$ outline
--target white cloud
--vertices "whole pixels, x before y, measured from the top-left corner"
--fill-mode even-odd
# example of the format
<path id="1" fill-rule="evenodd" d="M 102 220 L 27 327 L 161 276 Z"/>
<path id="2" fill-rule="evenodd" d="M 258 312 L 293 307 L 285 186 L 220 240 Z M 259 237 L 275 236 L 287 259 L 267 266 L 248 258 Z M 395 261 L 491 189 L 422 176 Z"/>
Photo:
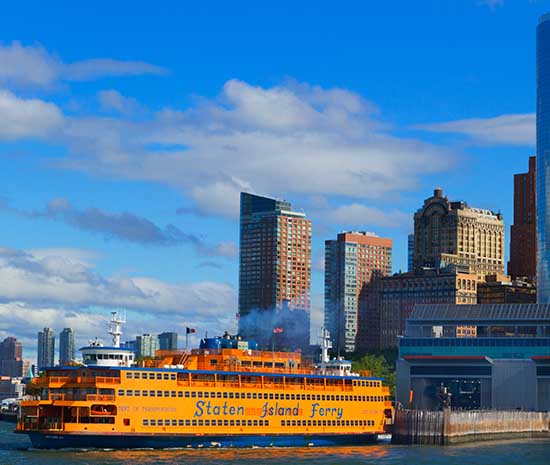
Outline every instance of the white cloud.
<path id="1" fill-rule="evenodd" d="M 355 226 L 359 226 L 363 229 L 368 229 L 374 226 L 389 228 L 400 228 L 408 226 L 411 220 L 411 214 L 395 210 L 385 211 L 377 208 L 355 203 L 351 204 L 345 205 L 332 209 L 327 210 L 324 216 L 328 221 L 342 225 Z"/>
<path id="2" fill-rule="evenodd" d="M 146 277 L 104 277 L 94 271 L 87 264 L 68 255 L 59 255 L 39 253 L 34 255 L 29 251 L 25 251 L 3 248 L 0 252 L 0 302 L 21 302 L 30 306 L 80 310 L 95 306 L 111 308 L 121 307 L 153 315 L 170 315 L 175 318 L 183 318 L 192 321 L 202 318 L 212 319 L 218 324 L 229 323 L 233 319 L 236 300 L 234 288 L 227 284 L 209 281 L 173 284 Z"/>
<path id="3" fill-rule="evenodd" d="M 14 140 L 22 138 L 35 137 L 44 137 L 61 128 L 63 121 L 63 117 L 61 112 L 55 104 L 49 103 L 35 99 L 23 99 L 19 98 L 9 91 L 0 91 L 0 140 Z"/>
<path id="4" fill-rule="evenodd" d="M 36 354 L 36 334 L 44 326 L 52 327 L 57 333 L 65 327 L 72 327 L 76 332 L 79 345 L 98 336 L 106 340 L 107 317 L 110 310 L 128 309 L 128 323 L 124 329 L 124 338 L 130 339 L 143 332 L 159 333 L 163 331 L 174 330 L 183 333 L 185 326 L 195 327 L 201 335 L 206 331 L 212 334 L 222 334 L 224 330 L 234 331 L 236 327 L 236 293 L 234 288 L 227 284 L 210 281 L 190 283 L 168 283 L 161 280 L 143 277 L 104 277 L 93 270 L 86 260 L 96 257 L 92 251 L 73 249 L 39 249 L 31 252 L 0 247 L 0 339 L 9 336 L 15 336 L 24 343 L 25 357 L 35 358 Z"/>
<path id="5" fill-rule="evenodd" d="M 166 69 L 140 61 L 124 61 L 109 59 L 93 59 L 67 63 L 62 62 L 60 58 L 50 53 L 40 44 L 25 46 L 15 40 L 11 45 L 0 46 L 0 83 L 8 86 L 21 87 L 50 87 L 60 81 L 79 81 L 96 79 L 105 76 L 129 76 L 143 74 L 166 74 Z"/>
<path id="6" fill-rule="evenodd" d="M 276 196 L 311 195 L 338 195 L 356 199 L 381 197 L 391 191 L 405 191 L 417 188 L 419 176 L 447 169 L 453 162 L 453 155 L 443 148 L 416 140 L 400 138 L 390 135 L 388 126 L 376 118 L 374 106 L 352 92 L 293 83 L 265 89 L 233 79 L 225 84 L 221 97 L 213 100 L 200 100 L 196 106 L 184 111 L 165 109 L 146 121 L 132 121 L 110 118 L 93 118 L 71 119 L 65 130 L 64 137 L 73 154 L 63 166 L 110 176 L 159 182 L 175 187 L 194 200 L 198 212 L 235 217 L 238 213 L 238 193 L 244 190 Z M 177 149 L 163 150 L 150 148 L 172 146 Z"/>
<path id="7" fill-rule="evenodd" d="M 536 115 L 533 113 L 529 114 L 506 114 L 491 118 L 474 118 L 431 124 L 417 125 L 415 128 L 433 132 L 444 133 L 455 133 L 464 135 L 479 143 L 493 145 L 535 145 L 536 139 Z"/>
<path id="8" fill-rule="evenodd" d="M 140 106 L 136 99 L 122 95 L 119 91 L 112 90 L 103 90 L 98 93 L 98 97 L 101 108 L 105 111 L 110 111 L 114 110 L 123 114 L 131 114 L 140 110 Z"/>

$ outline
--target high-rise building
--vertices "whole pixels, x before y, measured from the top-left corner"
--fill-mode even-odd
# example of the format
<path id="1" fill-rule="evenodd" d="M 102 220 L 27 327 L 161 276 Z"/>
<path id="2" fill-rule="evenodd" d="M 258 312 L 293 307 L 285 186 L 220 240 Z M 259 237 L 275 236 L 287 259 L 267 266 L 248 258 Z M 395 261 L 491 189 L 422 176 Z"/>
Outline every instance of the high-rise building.
<path id="1" fill-rule="evenodd" d="M 157 335 L 147 334 L 147 333 L 136 337 L 136 352 L 137 356 L 142 357 L 154 357 L 157 350 L 159 350 L 159 339 Z"/>
<path id="2" fill-rule="evenodd" d="M 72 363 L 75 357 L 75 338 L 74 331 L 70 328 L 64 328 L 60 334 L 59 341 L 60 342 L 59 349 L 59 357 L 60 365 L 68 365 Z"/>
<path id="3" fill-rule="evenodd" d="M 412 272 L 414 268 L 414 234 L 409 234 L 407 238 L 408 252 L 408 264 L 407 262 L 408 267 L 407 272 Z"/>
<path id="4" fill-rule="evenodd" d="M 178 334 L 175 332 L 164 332 L 158 335 L 159 342 L 159 346 L 160 350 L 177 350 L 178 346 Z"/>
<path id="5" fill-rule="evenodd" d="M 46 327 L 38 333 L 38 342 L 37 351 L 38 359 L 37 361 L 38 369 L 41 370 L 47 367 L 54 367 L 55 345 L 55 335 L 52 329 Z"/>
<path id="6" fill-rule="evenodd" d="M 508 263 L 508 273 L 513 279 L 524 278 L 531 282 L 536 282 L 536 211 L 536 157 L 529 157 L 529 169 L 527 173 L 514 175 L 514 223 L 511 227 L 510 246 L 510 259 Z"/>
<path id="7" fill-rule="evenodd" d="M 293 211 L 290 203 L 241 192 L 240 233 L 239 304 L 239 332 L 245 338 L 257 341 L 262 347 L 271 346 L 294 348 L 307 346 L 309 341 L 310 280 L 311 268 L 311 223 L 303 213 Z M 276 327 L 282 329 L 273 342 L 273 331 Z"/>
<path id="8" fill-rule="evenodd" d="M 379 237 L 372 233 L 362 232 L 343 232 L 334 240 L 325 240 L 325 304 L 324 323 L 331 335 L 333 343 L 333 349 L 339 352 L 352 352 L 356 350 L 374 349 L 378 347 L 380 321 L 376 300 L 378 295 L 375 281 L 383 276 L 392 275 L 392 240 Z"/>
<path id="9" fill-rule="evenodd" d="M 0 344 L 0 376 L 6 376 L 11 378 L 16 377 L 23 377 L 22 344 L 14 337 L 6 337 Z"/>
<path id="10" fill-rule="evenodd" d="M 469 207 L 464 201 L 450 202 L 441 189 L 436 188 L 433 196 L 425 200 L 423 206 L 414 215 L 414 256 L 413 263 L 415 273 L 424 267 L 437 268 L 453 265 L 461 267 L 467 266 L 471 272 L 477 275 L 479 281 L 483 281 L 486 275 L 493 274 L 504 274 L 504 224 L 501 214 L 482 209 Z"/>
<path id="11" fill-rule="evenodd" d="M 539 303 L 550 303 L 550 14 L 546 13 L 541 17 L 537 29 L 537 49 L 536 53 L 537 61 L 536 70 L 537 74 L 536 137 L 536 184 L 537 234 L 537 299 Z"/>
<path id="12" fill-rule="evenodd" d="M 380 313 L 381 326 L 380 337 L 380 349 L 397 348 L 398 337 L 404 334 L 406 322 L 416 305 L 421 304 L 441 304 L 445 303 L 454 304 L 475 304 L 477 300 L 477 275 L 453 266 L 445 268 L 420 270 L 416 273 L 404 273 L 382 278 L 381 282 Z"/>

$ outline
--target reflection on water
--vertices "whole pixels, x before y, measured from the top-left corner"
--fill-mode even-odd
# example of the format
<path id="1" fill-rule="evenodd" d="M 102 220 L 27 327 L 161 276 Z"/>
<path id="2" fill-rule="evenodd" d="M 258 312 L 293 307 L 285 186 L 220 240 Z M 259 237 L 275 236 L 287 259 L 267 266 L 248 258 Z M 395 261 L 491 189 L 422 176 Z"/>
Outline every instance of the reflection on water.
<path id="1" fill-rule="evenodd" d="M 137 450 L 118 451 L 93 450 L 87 451 L 46 451 L 30 449 L 30 444 L 25 436 L 12 433 L 13 425 L 0 422 L 0 465 L 177 465 L 181 464 L 190 465 L 298 465 L 306 464 L 325 465 L 426 465 L 548 465 L 550 461 L 550 443 L 545 441 L 504 442 L 482 443 L 448 447 L 426 446 L 393 446 L 386 443 L 362 446 L 321 448 L 271 448 L 225 449 Z"/>

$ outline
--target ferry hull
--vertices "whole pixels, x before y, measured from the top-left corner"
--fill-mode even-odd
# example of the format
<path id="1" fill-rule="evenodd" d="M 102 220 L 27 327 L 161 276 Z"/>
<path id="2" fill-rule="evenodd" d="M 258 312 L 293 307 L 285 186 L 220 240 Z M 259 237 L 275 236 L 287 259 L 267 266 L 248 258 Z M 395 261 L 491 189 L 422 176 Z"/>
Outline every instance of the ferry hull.
<path id="1" fill-rule="evenodd" d="M 372 443 L 378 438 L 376 434 L 326 434 L 302 435 L 178 435 L 82 434 L 27 432 L 33 447 L 40 449 L 62 449 L 66 448 L 87 449 L 149 449 L 185 448 L 234 447 L 239 448 L 254 447 L 298 447 L 358 445 Z"/>

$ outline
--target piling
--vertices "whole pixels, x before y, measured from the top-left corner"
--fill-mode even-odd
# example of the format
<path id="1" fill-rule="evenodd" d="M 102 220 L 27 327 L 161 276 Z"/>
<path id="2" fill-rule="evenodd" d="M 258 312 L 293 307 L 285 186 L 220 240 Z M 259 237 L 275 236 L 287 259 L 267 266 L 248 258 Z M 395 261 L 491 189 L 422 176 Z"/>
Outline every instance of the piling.
<path id="1" fill-rule="evenodd" d="M 396 410 L 392 434 L 392 444 L 409 444 L 442 445 L 484 440 L 526 438 L 550 438 L 550 414 L 546 412 L 500 411 L 452 411 L 448 409 L 443 411 L 401 410 Z"/>

